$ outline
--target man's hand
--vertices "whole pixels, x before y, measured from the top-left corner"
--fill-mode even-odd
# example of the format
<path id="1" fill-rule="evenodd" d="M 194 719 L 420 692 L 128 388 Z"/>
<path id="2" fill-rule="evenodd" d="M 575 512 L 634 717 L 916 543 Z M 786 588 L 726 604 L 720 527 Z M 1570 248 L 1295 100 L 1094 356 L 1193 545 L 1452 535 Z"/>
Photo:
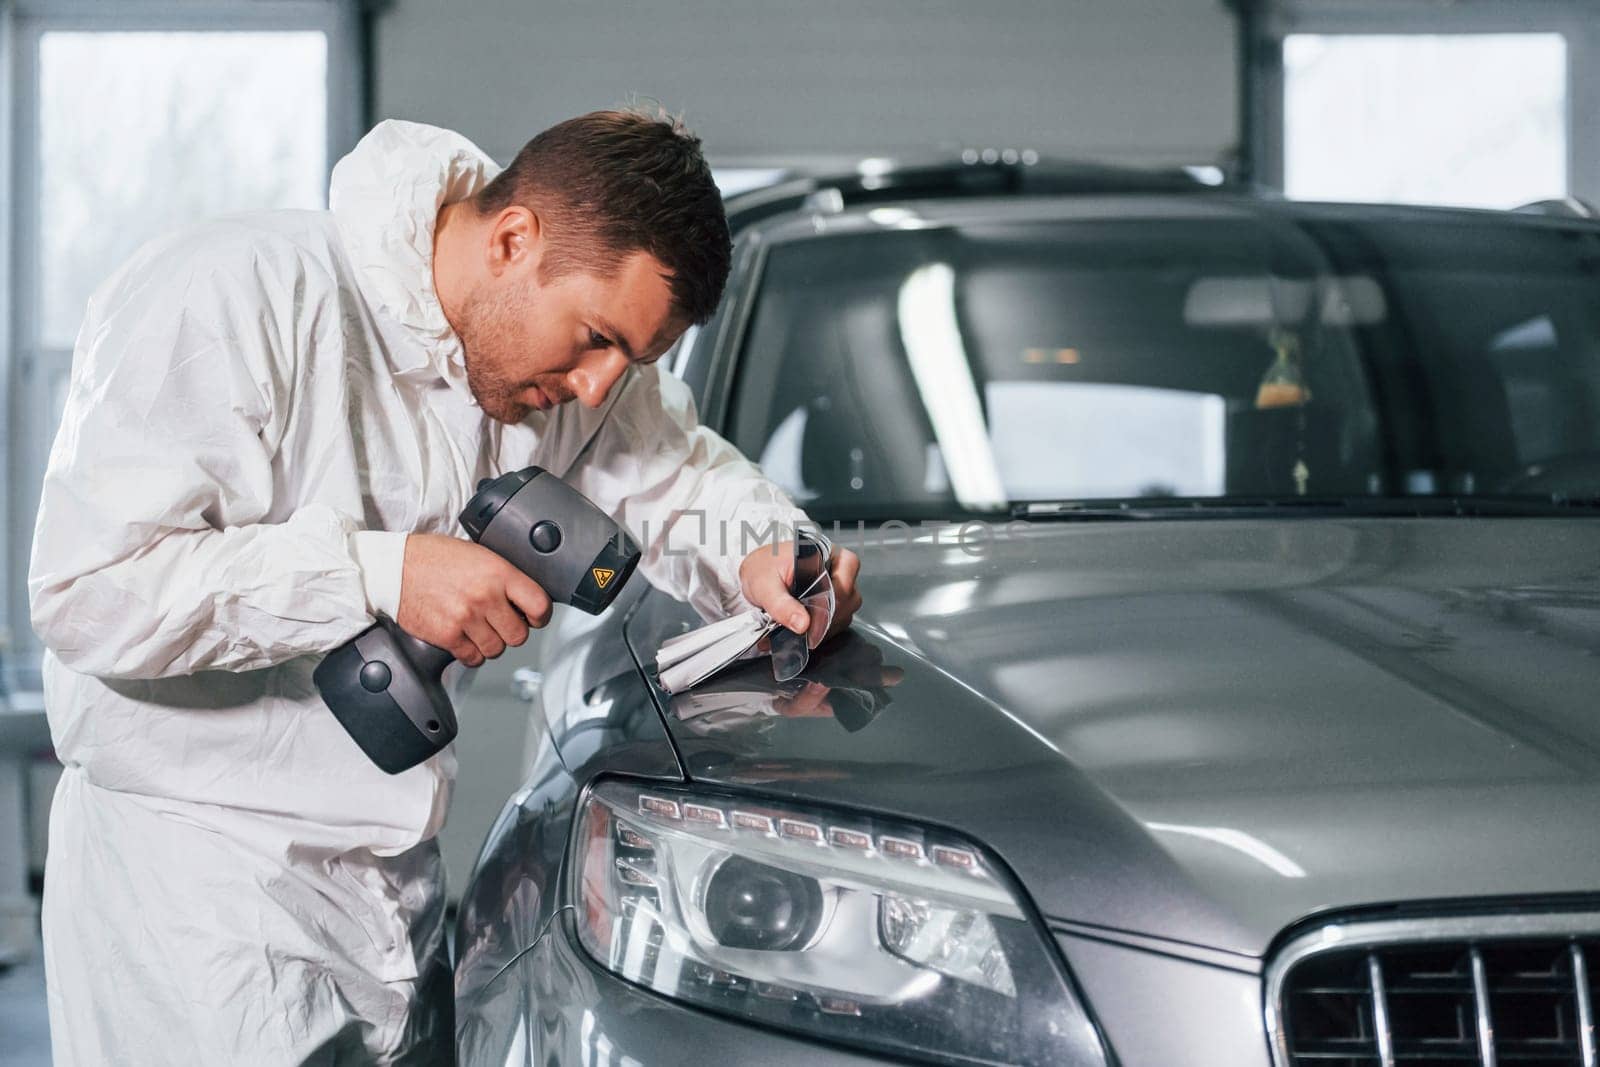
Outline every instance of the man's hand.
<path id="1" fill-rule="evenodd" d="M 549 623 L 552 607 L 549 597 L 537 583 L 492 551 L 469 541 L 440 534 L 412 534 L 406 539 L 399 610 L 395 622 L 405 631 L 451 653 L 465 665 L 475 667 L 526 641 L 530 626 L 538 628 Z"/>
<path id="2" fill-rule="evenodd" d="M 744 558 L 740 567 L 740 579 L 745 597 L 779 623 L 796 633 L 803 634 L 809 629 L 810 619 L 805 607 L 788 592 L 794 564 L 794 542 L 759 547 Z M 835 546 L 828 566 L 835 597 L 835 608 L 832 623 L 821 640 L 826 640 L 846 629 L 863 602 L 856 585 L 860 562 L 855 552 Z"/>

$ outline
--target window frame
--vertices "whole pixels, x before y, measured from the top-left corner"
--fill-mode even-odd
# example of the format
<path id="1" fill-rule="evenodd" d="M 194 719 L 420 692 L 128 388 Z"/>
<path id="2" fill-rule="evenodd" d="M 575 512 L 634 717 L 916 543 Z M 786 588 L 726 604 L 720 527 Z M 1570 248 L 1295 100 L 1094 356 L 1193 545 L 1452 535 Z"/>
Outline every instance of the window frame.
<path id="1" fill-rule="evenodd" d="M 11 206 L 0 215 L 0 318 L 5 324 L 7 345 L 0 367 L 0 411 L 6 418 L 0 437 L 0 504 L 6 511 L 0 526 L 0 586 L 6 593 L 0 612 L 0 694 L 38 692 L 41 646 L 31 629 L 26 580 L 39 487 L 52 441 L 40 419 L 50 422 L 50 382 L 70 369 L 71 349 L 43 347 L 38 338 L 39 225 L 33 208 L 38 198 L 40 41 L 49 32 L 323 32 L 327 40 L 327 168 L 354 146 L 368 123 L 366 21 L 370 4 L 357 0 L 127 0 L 112 5 L 91 0 L 12 0 L 0 17 L 0 111 L 7 119 L 0 141 L 0 196 Z"/>
<path id="2" fill-rule="evenodd" d="M 1252 177 L 1266 186 L 1283 189 L 1285 136 L 1283 42 L 1291 34 L 1350 35 L 1458 35 L 1524 33 L 1561 34 L 1567 47 L 1567 193 L 1600 207 L 1600 4 L 1593 0 L 1521 0 L 1514 6 L 1482 0 L 1462 0 L 1445 8 L 1434 0 L 1260 0 L 1244 10 L 1248 60 L 1245 73 L 1247 113 L 1242 124 L 1248 132 Z"/>

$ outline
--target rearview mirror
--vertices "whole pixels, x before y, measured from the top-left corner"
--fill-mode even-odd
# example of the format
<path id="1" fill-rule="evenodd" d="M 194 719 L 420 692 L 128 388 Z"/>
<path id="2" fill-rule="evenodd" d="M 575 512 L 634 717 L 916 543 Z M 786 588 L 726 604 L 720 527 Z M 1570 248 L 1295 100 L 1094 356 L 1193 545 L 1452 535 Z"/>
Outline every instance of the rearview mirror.
<path id="1" fill-rule="evenodd" d="M 1279 278 L 1268 276 L 1199 278 L 1189 286 L 1185 301 L 1184 323 L 1196 327 L 1253 327 L 1290 326 L 1306 321 L 1314 305 L 1318 322 L 1324 326 L 1371 326 L 1386 320 L 1386 302 L 1382 288 L 1371 276 L 1355 275 L 1300 279 Z"/>

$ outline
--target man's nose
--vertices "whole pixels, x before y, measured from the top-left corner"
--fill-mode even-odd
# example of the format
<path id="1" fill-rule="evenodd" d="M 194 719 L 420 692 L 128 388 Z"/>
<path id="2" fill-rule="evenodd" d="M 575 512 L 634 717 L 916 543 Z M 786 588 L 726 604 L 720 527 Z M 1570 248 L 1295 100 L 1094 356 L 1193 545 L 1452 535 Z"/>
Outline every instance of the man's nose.
<path id="1" fill-rule="evenodd" d="M 600 407 L 613 387 L 627 369 L 628 358 L 619 351 L 610 350 L 593 355 L 568 374 L 568 386 L 580 402 L 592 409 Z"/>

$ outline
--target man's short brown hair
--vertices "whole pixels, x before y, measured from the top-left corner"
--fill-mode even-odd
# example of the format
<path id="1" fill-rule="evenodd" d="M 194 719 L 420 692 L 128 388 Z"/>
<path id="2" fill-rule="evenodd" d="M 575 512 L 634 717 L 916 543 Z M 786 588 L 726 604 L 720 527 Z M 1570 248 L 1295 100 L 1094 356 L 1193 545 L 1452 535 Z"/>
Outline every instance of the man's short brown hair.
<path id="1" fill-rule="evenodd" d="M 541 276 L 552 279 L 575 269 L 610 275 L 632 252 L 646 251 L 667 268 L 675 313 L 694 323 L 706 322 L 719 303 L 729 270 L 731 243 L 721 199 L 696 137 L 677 119 L 660 112 L 630 109 L 597 111 L 562 122 L 537 135 L 523 147 L 510 165 L 474 197 L 478 213 L 490 216 L 516 204 L 538 211 L 550 242 Z"/>

